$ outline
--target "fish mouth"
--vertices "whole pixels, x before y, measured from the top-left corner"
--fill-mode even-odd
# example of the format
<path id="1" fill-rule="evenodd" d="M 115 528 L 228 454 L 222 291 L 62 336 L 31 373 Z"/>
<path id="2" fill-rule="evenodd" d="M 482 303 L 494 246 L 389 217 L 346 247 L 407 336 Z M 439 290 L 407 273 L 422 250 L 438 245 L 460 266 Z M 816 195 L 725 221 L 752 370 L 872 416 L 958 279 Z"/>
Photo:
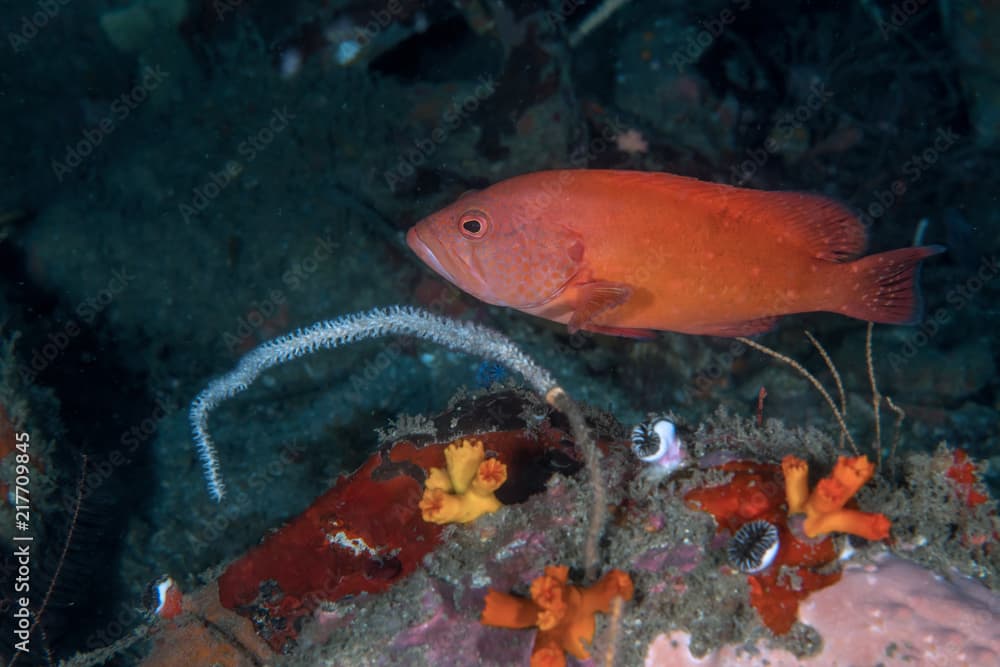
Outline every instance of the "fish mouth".
<path id="1" fill-rule="evenodd" d="M 447 271 L 442 263 L 430 246 L 420 237 L 416 225 L 408 230 L 406 238 L 407 244 L 416 255 L 436 272 L 448 280 L 453 284 L 457 284 L 455 278 Z"/>
<path id="2" fill-rule="evenodd" d="M 433 233 L 423 236 L 417 231 L 419 223 L 407 232 L 407 244 L 415 254 L 438 274 L 449 281 L 452 285 L 482 300 L 493 303 L 490 299 L 490 288 L 481 273 L 468 261 L 451 251 L 447 245 L 440 243 Z M 458 271 L 461 279 L 457 278 L 453 271 Z M 446 269 L 446 263 L 452 266 L 453 270 Z"/>

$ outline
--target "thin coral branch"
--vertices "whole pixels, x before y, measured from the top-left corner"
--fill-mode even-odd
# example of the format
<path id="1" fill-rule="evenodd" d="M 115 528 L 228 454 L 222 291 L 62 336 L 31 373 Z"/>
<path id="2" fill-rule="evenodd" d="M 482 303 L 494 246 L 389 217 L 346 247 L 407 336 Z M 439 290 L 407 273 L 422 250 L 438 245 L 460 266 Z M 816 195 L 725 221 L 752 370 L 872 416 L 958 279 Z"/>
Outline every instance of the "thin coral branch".
<path id="1" fill-rule="evenodd" d="M 61 553 L 51 579 L 40 606 L 34 615 L 34 620 L 28 631 L 29 639 L 41 621 L 57 583 L 67 556 L 78 520 L 83 500 L 84 487 L 86 476 L 87 457 L 85 453 L 82 458 L 81 473 L 77 484 L 75 505 Z M 13 667 L 21 653 L 16 651 L 6 666 Z M 45 641 L 48 664 L 52 664 L 51 655 L 47 647 L 47 641 Z M 41 629 L 44 637 L 44 628 Z"/>
<path id="2" fill-rule="evenodd" d="M 841 407 L 841 417 L 846 420 L 847 414 L 847 408 L 846 395 L 840 374 L 832 360 L 822 345 L 809 331 L 804 331 L 805 335 L 811 342 L 823 359 L 832 375 L 837 388 Z M 844 438 L 843 431 L 840 437 L 840 447 L 843 448 Z"/>
<path id="3" fill-rule="evenodd" d="M 588 471 L 592 488 L 590 519 L 584 552 L 585 568 L 585 579 L 589 583 L 597 578 L 598 552 L 600 540 L 606 520 L 606 509 L 605 490 L 601 473 L 599 453 L 595 439 L 587 426 L 582 412 L 561 387 L 556 386 L 545 395 L 546 402 L 567 416 L 577 444 L 581 449 Z"/>
<path id="4" fill-rule="evenodd" d="M 880 408 L 882 397 L 879 393 L 877 387 L 874 370 L 872 350 L 872 335 L 874 323 L 868 321 L 866 336 L 865 349 L 866 363 L 869 381 L 871 387 L 873 412 L 874 416 L 874 427 L 875 433 L 873 446 L 876 451 L 876 461 L 877 467 L 881 467 L 882 456 L 881 439 Z"/>
<path id="5" fill-rule="evenodd" d="M 891 397 L 887 396 L 886 401 L 890 409 L 895 413 L 896 417 L 893 429 L 893 435 L 889 458 L 889 462 L 894 462 L 896 449 L 901 439 L 901 429 L 902 423 L 905 417 L 905 411 L 894 403 Z"/>
<path id="6" fill-rule="evenodd" d="M 761 386 L 758 393 L 756 413 L 756 422 L 758 427 L 762 427 L 764 418 L 764 402 L 767 395 L 766 387 Z"/>
<path id="7" fill-rule="evenodd" d="M 850 433 L 844 420 L 830 395 L 826 390 L 812 374 L 796 361 L 770 348 L 745 337 L 737 337 L 736 339 L 752 348 L 788 365 L 795 370 L 813 385 L 828 404 L 849 444 L 856 455 L 861 455 Z"/>
<path id="8" fill-rule="evenodd" d="M 624 605 L 624 599 L 620 596 L 616 596 L 611 600 L 610 611 L 609 626 L 607 631 L 605 644 L 604 667 L 615 667 L 615 658 L 617 651 L 618 637 Z"/>
<path id="9" fill-rule="evenodd" d="M 108 663 L 113 657 L 122 653 L 141 641 L 148 638 L 153 623 L 141 623 L 130 630 L 128 634 L 108 645 L 86 653 L 78 653 L 69 659 L 63 660 L 59 663 L 59 667 L 92 667 Z"/>

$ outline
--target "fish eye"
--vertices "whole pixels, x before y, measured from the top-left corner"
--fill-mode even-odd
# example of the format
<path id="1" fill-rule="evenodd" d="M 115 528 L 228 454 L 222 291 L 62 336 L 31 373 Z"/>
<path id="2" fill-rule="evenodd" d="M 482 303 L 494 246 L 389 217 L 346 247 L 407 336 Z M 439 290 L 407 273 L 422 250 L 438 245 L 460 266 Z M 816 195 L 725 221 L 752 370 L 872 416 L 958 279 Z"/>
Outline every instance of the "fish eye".
<path id="1" fill-rule="evenodd" d="M 459 220 L 459 225 L 461 232 L 465 238 L 474 240 L 482 238 L 486 234 L 489 229 L 489 219 L 482 211 L 468 211 L 461 216 Z"/>

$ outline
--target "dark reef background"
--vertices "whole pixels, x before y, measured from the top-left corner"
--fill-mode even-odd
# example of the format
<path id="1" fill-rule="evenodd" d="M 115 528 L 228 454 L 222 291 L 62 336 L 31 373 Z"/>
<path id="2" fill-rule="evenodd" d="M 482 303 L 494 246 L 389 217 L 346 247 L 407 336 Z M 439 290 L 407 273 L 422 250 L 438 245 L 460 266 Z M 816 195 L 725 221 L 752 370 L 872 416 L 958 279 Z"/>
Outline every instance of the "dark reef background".
<path id="1" fill-rule="evenodd" d="M 251 498 L 235 508 L 210 503 L 190 440 L 185 408 L 197 391 L 259 342 L 320 319 L 391 303 L 421 305 L 497 328 L 519 342 L 580 399 L 631 425 L 648 413 L 669 410 L 695 425 L 722 405 L 739 415 L 753 415 L 762 386 L 767 416 L 837 431 L 826 406 L 806 381 L 785 367 L 728 340 L 668 334 L 650 343 L 568 333 L 561 326 L 477 302 L 434 277 L 405 246 L 404 233 L 415 221 L 467 191 L 532 169 L 590 167 L 665 171 L 754 188 L 824 193 L 851 205 L 869 226 L 872 251 L 920 243 L 945 243 L 949 252 L 926 263 L 922 278 L 927 317 L 916 327 L 875 327 L 874 360 L 879 389 L 904 410 L 899 449 L 931 452 L 942 440 L 983 462 L 995 496 L 1000 485 L 1000 305 L 1000 171 L 1000 6 L 971 0 L 630 2 L 486 0 L 291 0 L 279 3 L 236 0 L 8 0 L 0 11 L 0 392 L 0 533 L 4 540 L 3 608 L 12 608 L 15 432 L 31 433 L 32 530 L 37 537 L 31 597 L 35 610 L 49 597 L 34 643 L 58 659 L 120 641 L 139 622 L 142 591 L 164 572 L 186 583 L 246 549 L 363 460 L 392 419 L 442 411 L 455 391 L 504 379 L 504 371 L 412 340 L 363 343 L 277 371 L 212 420 L 228 479 Z M 829 314 L 794 316 L 760 339 L 831 381 L 804 328 L 818 336 L 845 377 L 850 425 L 860 443 L 873 440 L 863 323 Z M 0 656 L 8 660 L 13 622 L 6 612 L 0 622 Z M 882 446 L 890 453 L 892 413 L 884 409 Z M 47 663 L 40 652 L 16 664 Z M 296 464 L 274 468 L 280 453 Z"/>

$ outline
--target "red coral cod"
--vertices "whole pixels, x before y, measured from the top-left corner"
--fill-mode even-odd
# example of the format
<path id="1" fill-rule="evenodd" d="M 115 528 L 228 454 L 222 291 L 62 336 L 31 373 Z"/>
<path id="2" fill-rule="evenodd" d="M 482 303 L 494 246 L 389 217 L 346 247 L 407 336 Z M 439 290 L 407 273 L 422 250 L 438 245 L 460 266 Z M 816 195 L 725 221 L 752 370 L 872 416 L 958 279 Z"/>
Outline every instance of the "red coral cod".
<path id="1" fill-rule="evenodd" d="M 859 258 L 866 245 L 865 227 L 848 208 L 826 197 L 794 192 L 754 191 L 662 173 L 603 170 L 555 170 L 522 175 L 462 196 L 456 202 L 418 222 L 407 234 L 408 246 L 440 275 L 481 300 L 567 324 L 570 331 L 584 330 L 613 335 L 647 338 L 656 330 L 720 336 L 752 335 L 771 329 L 780 315 L 825 310 L 879 323 L 913 323 L 920 318 L 921 306 L 916 281 L 920 261 L 945 250 L 942 246 L 911 247 Z"/>

